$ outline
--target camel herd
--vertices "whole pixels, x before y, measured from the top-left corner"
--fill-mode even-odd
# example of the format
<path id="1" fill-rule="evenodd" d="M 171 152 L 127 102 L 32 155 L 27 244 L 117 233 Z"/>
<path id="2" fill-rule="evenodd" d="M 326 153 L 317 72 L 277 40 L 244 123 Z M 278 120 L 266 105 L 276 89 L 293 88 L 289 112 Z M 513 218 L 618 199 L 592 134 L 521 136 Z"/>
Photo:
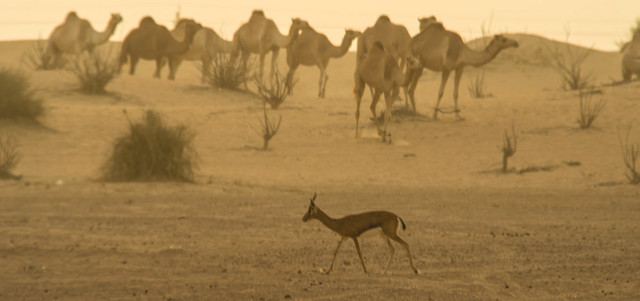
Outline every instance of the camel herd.
<path id="1" fill-rule="evenodd" d="M 334 46 L 325 35 L 314 30 L 307 21 L 294 17 L 287 35 L 282 35 L 273 20 L 266 17 L 262 10 L 254 10 L 249 19 L 238 28 L 231 41 L 224 40 L 211 28 L 205 27 L 191 19 L 180 19 L 172 31 L 157 23 L 149 16 L 142 18 L 137 28 L 131 30 L 123 41 L 119 63 L 119 69 L 129 60 L 130 74 L 134 74 L 137 62 L 141 59 L 156 61 L 155 77 L 159 77 L 166 60 L 169 66 L 169 79 L 174 79 L 181 60 L 195 60 L 203 62 L 203 80 L 216 53 L 239 55 L 245 67 L 250 54 L 259 55 L 259 79 L 263 76 L 265 56 L 271 51 L 271 75 L 276 72 L 277 60 L 280 48 L 286 48 L 289 70 L 285 82 L 291 87 L 294 73 L 300 65 L 319 67 L 318 97 L 324 97 L 328 76 L 326 68 L 331 58 L 339 58 L 347 52 L 354 40 L 358 38 L 355 69 L 356 123 L 356 138 L 358 134 L 359 108 L 365 87 L 369 86 L 372 96 L 371 110 L 377 123 L 375 108 L 380 96 L 384 95 L 387 108 L 385 112 L 384 126 L 375 123 L 383 140 L 388 139 L 387 126 L 391 117 L 390 107 L 398 96 L 400 87 L 404 89 L 405 101 L 410 100 L 412 108 L 415 112 L 415 90 L 424 68 L 443 74 L 432 118 L 437 119 L 439 112 L 444 112 L 439 107 L 450 73 L 454 72 L 454 84 L 453 95 L 455 116 L 459 120 L 458 93 L 461 76 L 466 65 L 481 66 L 493 60 L 503 50 L 519 46 L 517 42 L 501 35 L 496 35 L 484 50 L 473 50 L 466 45 L 459 34 L 448 30 L 432 16 L 418 19 L 420 32 L 412 38 L 405 26 L 392 23 L 388 16 L 381 15 L 373 26 L 366 28 L 363 32 L 347 29 L 340 46 Z M 69 12 L 66 17 L 64 23 L 56 27 L 51 34 L 45 56 L 47 61 L 51 59 L 58 60 L 63 53 L 77 54 L 83 51 L 89 51 L 108 40 L 123 17 L 113 13 L 107 27 L 103 32 L 96 32 L 87 20 L 79 18 L 75 12 Z M 634 75 L 640 77 L 640 29 L 624 49 L 623 68 L 623 77 L 626 82 Z"/>

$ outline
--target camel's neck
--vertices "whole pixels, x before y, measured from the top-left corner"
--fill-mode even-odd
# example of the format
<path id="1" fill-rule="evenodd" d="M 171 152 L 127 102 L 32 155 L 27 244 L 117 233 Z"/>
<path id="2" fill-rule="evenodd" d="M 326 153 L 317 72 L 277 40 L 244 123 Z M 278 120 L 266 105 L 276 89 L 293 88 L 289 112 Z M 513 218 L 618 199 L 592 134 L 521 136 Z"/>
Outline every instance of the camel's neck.
<path id="1" fill-rule="evenodd" d="M 289 32 L 287 36 L 285 36 L 279 33 L 279 31 L 276 35 L 276 36 L 275 44 L 281 48 L 287 47 L 292 41 L 296 39 L 299 33 L 298 34 L 298 29 L 296 26 L 292 25 L 289 30 Z"/>
<path id="2" fill-rule="evenodd" d="M 464 45 L 462 49 L 460 54 L 459 63 L 466 65 L 470 65 L 476 67 L 481 66 L 493 60 L 498 54 L 502 49 L 494 46 L 491 44 L 483 50 L 478 51 L 470 49 L 468 46 Z"/>
<path id="3" fill-rule="evenodd" d="M 338 47 L 332 46 L 329 53 L 331 57 L 341 57 L 346 54 L 349 49 L 350 48 L 353 41 L 354 40 L 345 34 L 342 41 L 341 45 Z"/>
<path id="4" fill-rule="evenodd" d="M 339 224 L 336 219 L 334 219 L 325 214 L 323 211 L 316 207 L 317 212 L 316 213 L 316 219 L 317 219 L 321 222 L 327 227 L 335 232 L 341 234 L 338 231 Z"/>
<path id="5" fill-rule="evenodd" d="M 107 26 L 104 31 L 100 32 L 97 32 L 94 39 L 93 40 L 94 44 L 101 44 L 107 42 L 112 34 L 113 34 L 118 23 L 115 19 L 112 18 L 109 22 Z"/>

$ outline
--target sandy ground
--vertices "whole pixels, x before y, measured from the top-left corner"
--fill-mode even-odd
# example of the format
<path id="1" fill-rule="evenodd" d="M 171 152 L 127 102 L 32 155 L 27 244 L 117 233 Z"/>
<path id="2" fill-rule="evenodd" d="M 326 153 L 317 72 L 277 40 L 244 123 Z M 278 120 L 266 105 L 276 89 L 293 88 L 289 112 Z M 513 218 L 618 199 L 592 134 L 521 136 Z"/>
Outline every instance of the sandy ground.
<path id="1" fill-rule="evenodd" d="M 63 71 L 27 72 L 46 108 L 40 127 L 19 122 L 0 121 L 0 133 L 17 136 L 22 160 L 14 172 L 23 176 L 21 181 L 0 181 L 0 300 L 34 299 L 269 300 L 290 299 L 457 300 L 640 299 L 640 188 L 626 184 L 618 134 L 639 118 L 640 82 L 602 88 L 593 100 L 606 99 L 607 105 L 590 130 L 577 129 L 578 93 L 562 90 L 558 75 L 539 61 L 545 40 L 534 36 L 517 35 L 521 48 L 507 50 L 485 68 L 487 88 L 493 97 L 472 99 L 465 88 L 478 69 L 468 68 L 460 88 L 463 121 L 455 121 L 452 115 L 442 115 L 438 122 L 430 119 L 440 75 L 426 71 L 417 90 L 418 115 L 397 114 L 391 128 L 394 144 L 381 144 L 370 118 L 368 92 L 361 107 L 361 138 L 354 139 L 353 53 L 330 63 L 326 99 L 317 99 L 318 70 L 314 67 L 300 67 L 294 95 L 270 115 L 282 117 L 282 127 L 266 152 L 258 149 L 263 143 L 255 131 L 262 114 L 261 101 L 251 94 L 216 90 L 200 85 L 196 66 L 185 62 L 174 81 L 152 79 L 154 64 L 142 61 L 135 76 L 124 74 L 108 86 L 109 96 L 86 96 L 75 91 L 73 78 Z M 195 147 L 200 160 L 196 183 L 105 183 L 99 180 L 101 167 L 110 151 L 114 140 L 128 129 L 124 109 L 132 120 L 138 120 L 148 108 L 162 113 L 170 124 L 185 124 L 196 133 Z M 389 252 L 379 234 L 365 234 L 360 240 L 369 274 L 364 274 L 352 242 L 344 243 L 331 276 L 322 273 L 329 265 L 339 237 L 316 221 L 301 223 L 312 193 L 318 192 L 317 205 L 333 217 L 371 210 L 389 210 L 401 216 L 409 228 L 399 234 L 410 244 L 419 275 L 412 274 L 405 253 L 398 244 L 388 274 L 382 274 Z M 584 64 L 598 85 L 620 78 L 620 53 L 595 52 Z M 513 124 L 520 137 L 517 152 L 509 162 L 513 168 L 546 167 L 550 171 L 500 174 L 502 133 Z M 25 69 L 19 58 L 34 42 L 0 42 L 0 66 Z M 631 140 L 640 142 L 640 129 L 636 123 L 631 132 Z M 450 84 L 442 106 L 452 107 Z M 280 70 L 286 70 L 284 56 L 280 57 Z"/>

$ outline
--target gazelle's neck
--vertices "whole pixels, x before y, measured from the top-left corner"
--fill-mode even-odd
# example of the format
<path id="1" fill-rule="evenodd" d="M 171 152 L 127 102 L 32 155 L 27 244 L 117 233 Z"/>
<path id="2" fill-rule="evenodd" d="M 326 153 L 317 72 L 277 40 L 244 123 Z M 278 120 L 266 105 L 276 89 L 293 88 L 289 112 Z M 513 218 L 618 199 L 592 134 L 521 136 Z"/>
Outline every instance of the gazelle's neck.
<path id="1" fill-rule="evenodd" d="M 317 213 L 316 219 L 317 219 L 321 222 L 327 227 L 337 233 L 338 233 L 337 228 L 337 224 L 336 219 L 334 219 L 330 217 L 320 209 L 316 207 L 317 211 L 316 215 Z"/>

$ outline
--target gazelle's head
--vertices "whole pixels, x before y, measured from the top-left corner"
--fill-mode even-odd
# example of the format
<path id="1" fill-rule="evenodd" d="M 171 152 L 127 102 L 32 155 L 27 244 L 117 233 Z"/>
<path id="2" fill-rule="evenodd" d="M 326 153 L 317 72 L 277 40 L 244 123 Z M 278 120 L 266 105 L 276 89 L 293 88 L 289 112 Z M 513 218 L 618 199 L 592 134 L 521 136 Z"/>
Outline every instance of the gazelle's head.
<path id="1" fill-rule="evenodd" d="M 316 214 L 318 209 L 317 208 L 315 205 L 314 201 L 316 198 L 316 194 L 315 192 L 313 196 L 310 200 L 310 204 L 308 208 L 307 213 L 303 216 L 302 220 L 303 222 L 307 222 L 310 219 L 316 218 Z"/>

